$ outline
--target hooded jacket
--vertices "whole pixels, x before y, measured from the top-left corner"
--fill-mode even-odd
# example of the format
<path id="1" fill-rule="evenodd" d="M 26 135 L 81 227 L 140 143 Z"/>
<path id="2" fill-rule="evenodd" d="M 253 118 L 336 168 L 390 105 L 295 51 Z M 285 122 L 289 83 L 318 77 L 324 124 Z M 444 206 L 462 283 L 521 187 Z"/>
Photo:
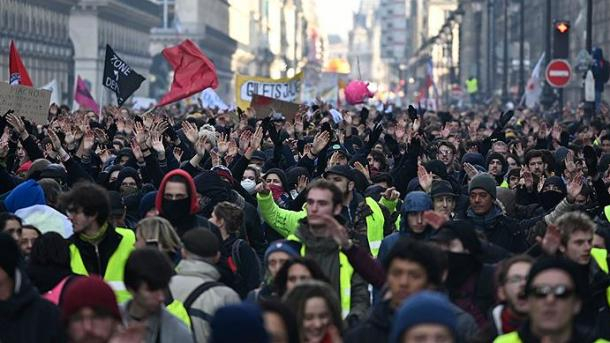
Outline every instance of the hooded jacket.
<path id="1" fill-rule="evenodd" d="M 20 209 L 36 205 L 46 205 L 46 201 L 43 189 L 35 180 L 27 180 L 16 187 L 10 192 L 4 201 L 4 205 L 8 211 L 13 213 Z"/>
<path id="2" fill-rule="evenodd" d="M 160 186 L 155 199 L 155 206 L 160 215 L 169 220 L 175 228 L 179 236 L 181 236 L 189 230 L 198 227 L 213 228 L 206 218 L 197 215 L 199 208 L 197 197 L 197 192 L 193 178 L 186 171 L 179 169 L 175 169 L 165 175 L 161 182 Z M 169 213 L 164 213 L 163 204 L 164 201 L 163 196 L 168 180 L 176 175 L 180 176 L 187 184 L 188 200 L 188 213 L 185 217 L 173 218 Z"/>
<path id="3" fill-rule="evenodd" d="M 64 342 L 63 331 L 60 319 L 60 312 L 58 308 L 49 301 L 42 299 L 30 281 L 19 268 L 15 272 L 15 281 L 14 292 L 9 299 L 0 302 L 0 342 L 7 343 L 17 342 L 21 343 L 36 342 Z"/>
<path id="4" fill-rule="evenodd" d="M 170 290 L 172 295 L 183 303 L 194 290 L 200 285 L 207 282 L 217 281 L 220 279 L 220 275 L 216 268 L 212 265 L 203 261 L 189 260 L 183 259 L 176 267 L 177 275 L 173 276 L 170 283 Z M 210 317 L 211 318 L 218 308 L 231 304 L 236 304 L 241 302 L 239 295 L 229 287 L 225 286 L 217 286 L 209 289 L 198 297 L 190 308 Z M 192 328 L 197 342 L 207 342 L 210 335 L 210 323 L 199 316 L 191 316 Z"/>

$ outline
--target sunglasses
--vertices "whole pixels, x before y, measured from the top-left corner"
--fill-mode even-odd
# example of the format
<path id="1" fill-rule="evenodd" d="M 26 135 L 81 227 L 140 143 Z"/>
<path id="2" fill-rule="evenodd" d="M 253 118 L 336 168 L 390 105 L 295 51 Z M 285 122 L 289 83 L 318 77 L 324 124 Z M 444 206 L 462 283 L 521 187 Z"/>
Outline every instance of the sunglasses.
<path id="1" fill-rule="evenodd" d="M 572 289 L 564 285 L 551 286 L 549 285 L 543 285 L 539 286 L 532 286 L 528 291 L 528 295 L 534 297 L 538 299 L 543 299 L 548 297 L 548 295 L 553 294 L 554 297 L 558 299 L 566 299 L 571 297 L 575 293 L 574 289 Z"/>

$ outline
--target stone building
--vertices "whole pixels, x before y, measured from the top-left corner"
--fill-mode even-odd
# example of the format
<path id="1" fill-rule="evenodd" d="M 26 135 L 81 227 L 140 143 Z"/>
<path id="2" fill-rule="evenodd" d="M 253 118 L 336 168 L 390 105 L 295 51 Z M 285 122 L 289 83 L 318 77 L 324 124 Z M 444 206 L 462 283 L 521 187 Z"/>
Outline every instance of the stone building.
<path id="1" fill-rule="evenodd" d="M 74 75 L 74 48 L 69 32 L 69 19 L 71 7 L 76 4 L 79 0 L 0 0 L 0 80 L 9 81 L 9 50 L 10 40 L 14 40 L 21 57 L 35 86 L 40 87 L 55 79 L 62 91 L 62 99 L 69 99 L 72 95 Z"/>

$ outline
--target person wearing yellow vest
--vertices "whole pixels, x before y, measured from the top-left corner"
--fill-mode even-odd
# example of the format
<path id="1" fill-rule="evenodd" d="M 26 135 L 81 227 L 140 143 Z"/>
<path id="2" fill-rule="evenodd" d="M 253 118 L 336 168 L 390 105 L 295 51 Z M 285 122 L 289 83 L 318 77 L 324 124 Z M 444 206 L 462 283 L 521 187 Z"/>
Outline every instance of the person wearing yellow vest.
<path id="1" fill-rule="evenodd" d="M 134 248 L 135 238 L 133 231 L 114 227 L 108 223 L 110 211 L 110 202 L 106 189 L 91 183 L 83 183 L 75 186 L 69 192 L 62 194 L 60 201 L 73 226 L 74 233 L 69 239 L 69 244 L 72 272 L 79 275 L 100 275 L 114 289 L 118 302 L 126 301 L 130 295 L 125 289 L 123 282 L 123 271 L 125 263 L 129 255 Z"/>
<path id="2" fill-rule="evenodd" d="M 566 213 L 559 217 L 553 225 L 549 225 L 542 241 L 542 249 L 548 255 L 559 255 L 576 264 L 579 279 L 584 281 L 585 290 L 582 296 L 582 308 L 574 320 L 576 324 L 593 332 L 599 333 L 604 337 L 610 337 L 610 291 L 608 287 L 610 279 L 607 273 L 607 253 L 605 249 L 593 248 L 592 242 L 596 224 L 585 213 L 575 211 Z"/>
<path id="3" fill-rule="evenodd" d="M 582 331 L 581 327 L 576 324 L 576 317 L 583 305 L 582 295 L 584 295 L 583 283 L 579 281 L 578 266 L 563 258 L 551 257 L 541 257 L 532 267 L 527 277 L 525 289 L 528 306 L 529 319 L 517 330 L 497 337 L 493 343 L 562 342 L 597 343 L 608 342 L 606 339 L 597 338 L 601 336 Z"/>
<path id="4" fill-rule="evenodd" d="M 330 221 L 324 221 L 325 217 L 331 216 L 340 221 L 343 221 L 339 216 L 341 212 L 343 195 L 335 184 L 326 180 L 320 179 L 309 184 L 306 190 L 306 217 L 299 221 L 297 229 L 287 237 L 288 243 L 303 256 L 310 258 L 318 264 L 339 296 L 344 319 L 349 323 L 353 324 L 364 318 L 369 306 L 370 298 L 366 282 L 356 273 L 345 255 L 340 251 L 340 247 L 332 238 L 327 227 Z"/>
<path id="5" fill-rule="evenodd" d="M 384 227 L 386 219 L 380 206 L 385 206 L 391 213 L 396 206 L 399 193 L 391 190 L 385 193 L 378 204 L 374 199 L 369 197 L 365 198 L 355 191 L 354 172 L 350 166 L 336 165 L 325 172 L 324 178 L 338 187 L 341 193 L 340 213 L 346 222 L 346 226 L 355 230 L 362 245 L 368 247 L 372 255 L 376 257 L 384 235 Z M 302 211 L 293 211 L 282 209 L 274 202 L 270 192 L 264 183 L 257 185 L 257 197 L 259 211 L 264 221 L 272 228 L 285 238 L 294 233 L 298 226 L 300 220 L 307 216 L 307 203 Z"/>
<path id="6" fill-rule="evenodd" d="M 473 105 L 476 104 L 478 91 L 478 79 L 474 76 L 472 76 L 465 81 L 466 89 L 467 92 Z"/>
<path id="7" fill-rule="evenodd" d="M 194 342 L 192 333 L 182 320 L 172 314 L 165 306 L 165 301 L 168 293 L 170 279 L 175 272 L 171 262 L 166 254 L 153 247 L 135 249 L 130 255 L 124 267 L 125 285 L 133 299 L 119 305 L 123 321 L 123 325 L 127 328 L 134 326 L 144 325 L 146 328 L 143 341 L 147 343 Z"/>

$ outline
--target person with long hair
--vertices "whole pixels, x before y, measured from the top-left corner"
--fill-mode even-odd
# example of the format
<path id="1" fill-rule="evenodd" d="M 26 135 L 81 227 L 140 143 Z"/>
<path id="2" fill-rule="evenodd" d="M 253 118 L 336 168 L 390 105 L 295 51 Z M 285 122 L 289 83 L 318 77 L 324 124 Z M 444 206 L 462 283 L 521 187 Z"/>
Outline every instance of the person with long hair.
<path id="1" fill-rule="evenodd" d="M 311 259 L 302 257 L 295 257 L 285 262 L 276 274 L 274 281 L 274 289 L 276 290 L 279 297 L 283 296 L 301 282 L 312 279 L 329 283 L 328 279 L 316 262 Z"/>
<path id="2" fill-rule="evenodd" d="M 181 241 L 172 225 L 167 219 L 160 217 L 149 217 L 140 220 L 136 226 L 136 248 L 141 248 L 147 246 L 151 246 L 157 248 L 168 255 L 174 264 L 176 264 L 180 258 L 180 249 L 183 247 Z"/>
<path id="3" fill-rule="evenodd" d="M 285 295 L 283 299 L 286 305 L 295 313 L 299 326 L 300 342 L 305 343 L 310 343 L 325 342 L 329 340 L 334 341 L 341 333 L 343 329 L 343 324 L 339 299 L 338 295 L 328 283 L 317 280 L 306 280 L 299 283 Z"/>

